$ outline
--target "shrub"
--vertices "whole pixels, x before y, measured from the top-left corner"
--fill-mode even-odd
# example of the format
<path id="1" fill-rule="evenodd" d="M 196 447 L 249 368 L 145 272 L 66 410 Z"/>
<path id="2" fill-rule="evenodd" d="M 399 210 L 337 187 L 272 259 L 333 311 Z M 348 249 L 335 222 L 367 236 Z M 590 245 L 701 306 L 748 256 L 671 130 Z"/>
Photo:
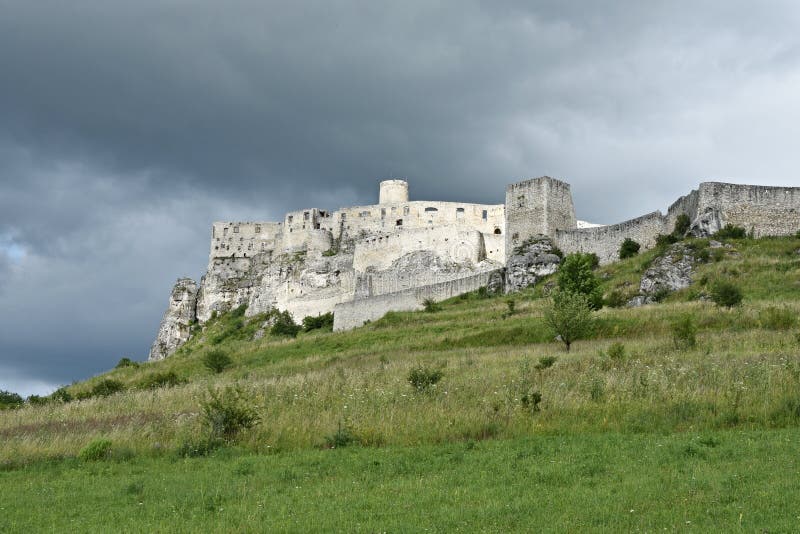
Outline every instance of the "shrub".
<path id="1" fill-rule="evenodd" d="M 190 458 L 207 456 L 222 444 L 221 440 L 213 438 L 204 438 L 197 440 L 188 440 L 181 443 L 176 451 L 177 456 L 184 458 Z"/>
<path id="2" fill-rule="evenodd" d="M 423 307 L 424 311 L 430 313 L 434 313 L 440 311 L 441 309 L 440 305 L 433 299 L 428 298 L 423 301 Z"/>
<path id="3" fill-rule="evenodd" d="M 719 239 L 742 239 L 747 237 L 747 232 L 743 227 L 735 226 L 729 223 L 724 227 L 715 233 L 714 236 Z"/>
<path id="4" fill-rule="evenodd" d="M 711 251 L 711 259 L 713 259 L 713 261 L 718 262 L 722 261 L 725 257 L 726 251 L 722 248 L 716 248 Z"/>
<path id="5" fill-rule="evenodd" d="M 605 305 L 614 308 L 620 308 L 625 306 L 627 302 L 626 295 L 621 291 L 617 289 L 613 290 L 605 297 L 604 302 Z"/>
<path id="6" fill-rule="evenodd" d="M 614 361 L 620 361 L 624 360 L 626 355 L 626 351 L 625 347 L 622 343 L 618 342 L 613 342 L 607 350 L 607 354 L 610 359 Z"/>
<path id="7" fill-rule="evenodd" d="M 522 405 L 534 412 L 540 411 L 539 403 L 540 405 L 542 398 L 541 392 L 535 390 L 531 390 L 526 393 L 522 395 L 521 400 Z"/>
<path id="8" fill-rule="evenodd" d="M 66 388 L 66 386 L 54 390 L 54 392 L 49 395 L 49 398 L 54 401 L 57 401 L 65 403 L 71 402 L 73 399 L 73 397 Z"/>
<path id="9" fill-rule="evenodd" d="M 139 363 L 131 360 L 131 359 L 127 357 L 124 357 L 119 360 L 120 361 L 116 364 L 115 369 L 117 369 L 129 367 L 139 367 Z"/>
<path id="10" fill-rule="evenodd" d="M 228 387 L 221 391 L 209 390 L 207 398 L 201 404 L 203 421 L 209 427 L 211 438 L 221 438 L 230 443 L 242 431 L 252 428 L 260 422 L 258 414 L 252 406 L 250 401 L 238 387 Z"/>
<path id="11" fill-rule="evenodd" d="M 50 398 L 37 395 L 29 395 L 26 400 L 27 403 L 33 406 L 39 406 L 47 404 L 50 400 Z"/>
<path id="12" fill-rule="evenodd" d="M 573 341 L 580 339 L 590 334 L 594 326 L 594 317 L 587 297 L 584 294 L 558 291 L 553 294 L 551 305 L 545 311 L 545 322 L 565 345 L 568 353 Z"/>
<path id="13" fill-rule="evenodd" d="M 534 368 L 538 370 L 544 370 L 553 366 L 557 360 L 557 357 L 553 356 L 545 356 L 540 358 L 538 363 L 534 365 Z"/>
<path id="14" fill-rule="evenodd" d="M 247 309 L 247 304 L 241 304 L 241 305 L 234 309 L 230 311 L 229 316 L 229 317 L 234 318 L 239 318 L 243 317 Z"/>
<path id="15" fill-rule="evenodd" d="M 416 390 L 422 392 L 428 390 L 436 384 L 443 378 L 444 374 L 441 369 L 433 369 L 419 365 L 410 371 L 407 380 Z"/>
<path id="16" fill-rule="evenodd" d="M 550 253 L 557 256 L 562 259 L 564 258 L 564 254 L 562 250 L 556 246 L 552 244 Z"/>
<path id="17" fill-rule="evenodd" d="M 18 394 L 8 391 L 0 390 L 0 410 L 7 409 L 13 409 L 22 406 L 24 401 L 22 397 Z"/>
<path id="18" fill-rule="evenodd" d="M 481 286 L 483 287 L 479 287 L 476 294 L 479 299 L 485 299 L 490 297 L 491 296 L 487 287 L 485 286 Z"/>
<path id="19" fill-rule="evenodd" d="M 635 241 L 630 238 L 626 238 L 622 243 L 619 252 L 619 256 L 620 260 L 629 258 L 637 255 L 641 247 L 639 243 Z"/>
<path id="20" fill-rule="evenodd" d="M 759 320 L 763 328 L 775 330 L 787 330 L 793 328 L 797 323 L 797 316 L 790 308 L 783 308 L 771 307 L 761 311 L 759 314 Z"/>
<path id="21" fill-rule="evenodd" d="M 659 248 L 665 248 L 672 244 L 676 243 L 679 240 L 672 234 L 660 234 L 656 236 L 656 246 Z"/>
<path id="22" fill-rule="evenodd" d="M 740 289 L 734 284 L 728 281 L 717 281 L 711 289 L 711 298 L 716 305 L 731 308 L 740 304 L 743 297 Z"/>
<path id="23" fill-rule="evenodd" d="M 84 461 L 99 461 L 108 458 L 112 447 L 112 442 L 107 439 L 98 439 L 91 442 L 79 451 L 78 458 Z"/>
<path id="24" fill-rule="evenodd" d="M 125 388 L 121 382 L 113 379 L 103 379 L 92 387 L 90 394 L 91 397 L 100 396 L 105 397 L 123 391 Z"/>
<path id="25" fill-rule="evenodd" d="M 506 316 L 511 316 L 515 314 L 516 312 L 516 301 L 513 299 L 509 299 L 506 301 L 507 309 Z"/>
<path id="26" fill-rule="evenodd" d="M 359 442 L 359 440 L 353 431 L 348 426 L 344 425 L 344 427 L 340 421 L 338 425 L 337 431 L 325 438 L 325 446 L 330 449 L 340 448 L 348 446 Z"/>
<path id="27" fill-rule="evenodd" d="M 324 314 L 316 316 L 317 317 L 309 316 L 305 317 L 302 322 L 303 330 L 306 332 L 317 330 L 332 331 L 333 329 L 334 317 L 332 311 Z"/>
<path id="28" fill-rule="evenodd" d="M 216 373 L 220 373 L 233 364 L 232 359 L 223 351 L 219 349 L 215 349 L 206 353 L 203 359 L 203 363 L 206 368 Z"/>
<path id="29" fill-rule="evenodd" d="M 137 387 L 140 389 L 155 389 L 165 387 L 173 387 L 187 382 L 185 379 L 181 379 L 174 371 L 169 371 L 167 372 L 158 372 L 152 373 L 146 376 L 138 382 Z"/>
<path id="30" fill-rule="evenodd" d="M 271 335 L 276 336 L 281 336 L 296 337 L 302 327 L 296 324 L 291 314 L 287 311 L 276 313 L 276 320 L 270 331 Z"/>
<path id="31" fill-rule="evenodd" d="M 587 254 L 575 253 L 567 256 L 561 264 L 558 273 L 558 287 L 561 292 L 566 293 L 577 293 L 585 296 L 590 308 L 596 310 L 601 308 L 603 299 L 599 286 L 599 281 L 592 269 L 596 256 Z"/>
<path id="32" fill-rule="evenodd" d="M 694 316 L 690 314 L 685 314 L 675 319 L 671 324 L 671 331 L 674 344 L 677 349 L 688 349 L 694 347 L 696 343 L 697 325 L 696 327 Z"/>
<path id="33" fill-rule="evenodd" d="M 800 239 L 800 230 L 798 230 L 795 235 L 795 239 L 796 238 Z"/>
<path id="34" fill-rule="evenodd" d="M 680 214 L 676 219 L 675 226 L 674 225 L 673 235 L 678 238 L 684 237 L 689 230 L 691 225 L 691 221 L 688 215 L 684 214 Z"/>

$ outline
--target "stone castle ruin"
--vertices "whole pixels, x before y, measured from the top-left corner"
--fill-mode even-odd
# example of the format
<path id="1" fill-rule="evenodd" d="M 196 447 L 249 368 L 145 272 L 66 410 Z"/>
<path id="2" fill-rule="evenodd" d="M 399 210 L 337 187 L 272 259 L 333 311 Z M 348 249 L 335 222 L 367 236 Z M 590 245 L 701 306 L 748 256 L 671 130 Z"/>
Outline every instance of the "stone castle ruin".
<path id="1" fill-rule="evenodd" d="M 754 186 L 709 182 L 674 202 L 664 214 L 656 212 L 614 225 L 604 226 L 577 221 L 569 184 L 549 177 L 542 177 L 507 185 L 505 204 L 491 205 L 450 202 L 410 201 L 407 181 L 389 180 L 380 183 L 378 204 L 328 211 L 317 208 L 288 212 L 282 222 L 215 222 L 212 227 L 208 268 L 199 285 L 190 279 L 179 279 L 172 291 L 169 305 L 148 358 L 155 361 L 167 357 L 189 338 L 192 324 L 208 322 L 214 312 L 223 312 L 246 304 L 248 316 L 276 309 L 290 312 L 296 321 L 333 311 L 335 331 L 349 329 L 379 318 L 387 312 L 420 309 L 425 299 L 441 300 L 486 286 L 495 291 L 516 290 L 557 269 L 559 258 L 550 253 L 553 244 L 565 253 L 594 252 L 603 264 L 616 261 L 622 240 L 632 238 L 645 249 L 654 247 L 657 235 L 671 233 L 679 214 L 689 216 L 692 235 L 709 236 L 727 224 L 744 227 L 754 236 L 794 234 L 800 227 L 800 188 Z"/>

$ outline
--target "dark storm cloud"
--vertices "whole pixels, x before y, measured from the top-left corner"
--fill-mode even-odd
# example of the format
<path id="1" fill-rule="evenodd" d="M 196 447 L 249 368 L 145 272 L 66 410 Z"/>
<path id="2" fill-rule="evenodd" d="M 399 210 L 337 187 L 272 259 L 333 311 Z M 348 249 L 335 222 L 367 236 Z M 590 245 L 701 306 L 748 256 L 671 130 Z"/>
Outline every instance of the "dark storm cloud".
<path id="1" fill-rule="evenodd" d="M 571 2 L 254 2 L 76 0 L 72 2 L 0 0 L 0 369 L 0 383 L 36 378 L 59 383 L 110 367 L 123 353 L 143 358 L 164 308 L 170 283 L 180 275 L 198 276 L 204 267 L 209 225 L 213 219 L 278 218 L 284 210 L 311 206 L 330 207 L 374 201 L 377 179 L 400 174 L 410 179 L 413 197 L 501 202 L 507 182 L 548 173 L 571 182 L 580 218 L 609 223 L 661 208 L 705 179 L 797 185 L 800 75 L 799 7 L 793 2 Z"/>

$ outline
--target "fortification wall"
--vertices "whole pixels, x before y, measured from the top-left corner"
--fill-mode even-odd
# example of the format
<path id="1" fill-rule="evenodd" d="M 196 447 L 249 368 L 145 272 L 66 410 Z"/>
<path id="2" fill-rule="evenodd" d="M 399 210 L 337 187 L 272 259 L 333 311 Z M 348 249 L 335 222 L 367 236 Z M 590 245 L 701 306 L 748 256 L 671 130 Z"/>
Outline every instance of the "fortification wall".
<path id="1" fill-rule="evenodd" d="M 669 220 L 658 211 L 653 213 L 614 225 L 565 231 L 556 231 L 553 238 L 557 246 L 566 254 L 578 252 L 596 253 L 603 264 L 618 260 L 619 247 L 626 238 L 630 238 L 638 242 L 644 248 L 654 247 L 656 238 L 659 234 L 670 233 L 671 227 L 667 230 Z"/>
<path id="2" fill-rule="evenodd" d="M 411 252 L 423 250 L 433 250 L 441 257 L 455 262 L 477 264 L 486 257 L 483 235 L 475 230 L 463 230 L 456 226 L 438 226 L 424 229 L 409 229 L 391 234 L 373 236 L 356 243 L 353 267 L 358 272 L 362 272 L 371 267 L 377 270 L 387 269 L 394 261 Z"/>
<path id="3" fill-rule="evenodd" d="M 209 256 L 210 260 L 223 257 L 232 258 L 252 257 L 253 255 L 273 250 L 281 246 L 282 224 L 273 222 L 213 222 L 212 227 L 212 236 Z"/>
<path id="4" fill-rule="evenodd" d="M 757 237 L 772 235 L 790 235 L 800 230 L 800 187 L 779 187 L 744 185 L 713 182 L 700 183 L 698 198 L 698 213 L 714 209 L 721 212 L 724 223 L 743 227 Z"/>
<path id="5" fill-rule="evenodd" d="M 505 248 L 506 254 L 510 254 L 513 249 L 529 238 L 538 235 L 553 236 L 556 230 L 568 230 L 578 228 L 569 184 L 549 177 L 542 177 L 511 184 L 506 189 L 506 236 Z"/>
<path id="6" fill-rule="evenodd" d="M 334 309 L 334 331 L 345 330 L 361 326 L 367 321 L 373 321 L 383 317 L 388 311 L 410 311 L 422 309 L 424 300 L 429 299 L 439 301 L 472 291 L 484 286 L 488 283 L 489 278 L 496 270 L 479 273 L 471 276 L 416 288 L 337 304 Z"/>

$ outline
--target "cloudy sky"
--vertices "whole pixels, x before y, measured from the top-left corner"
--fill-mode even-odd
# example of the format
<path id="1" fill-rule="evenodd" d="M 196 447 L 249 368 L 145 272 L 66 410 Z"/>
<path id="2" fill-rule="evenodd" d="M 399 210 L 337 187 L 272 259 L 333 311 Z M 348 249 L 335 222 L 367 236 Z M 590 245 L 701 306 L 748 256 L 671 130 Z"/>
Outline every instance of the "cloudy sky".
<path id="1" fill-rule="evenodd" d="M 331 208 L 375 201 L 380 178 L 407 177 L 413 198 L 501 202 L 507 182 L 547 174 L 571 182 L 579 218 L 608 224 L 662 208 L 704 180 L 800 186 L 800 5 L 795 1 L 746 2 L 733 0 L 579 2 L 543 1 L 330 1 L 310 2 L 147 0 L 0 0 L 0 388 L 36 394 L 113 367 L 121 356 L 145 359 L 176 277 L 200 277 L 205 267 L 211 221 L 219 219 L 277 219 L 287 210 L 315 206 Z"/>

